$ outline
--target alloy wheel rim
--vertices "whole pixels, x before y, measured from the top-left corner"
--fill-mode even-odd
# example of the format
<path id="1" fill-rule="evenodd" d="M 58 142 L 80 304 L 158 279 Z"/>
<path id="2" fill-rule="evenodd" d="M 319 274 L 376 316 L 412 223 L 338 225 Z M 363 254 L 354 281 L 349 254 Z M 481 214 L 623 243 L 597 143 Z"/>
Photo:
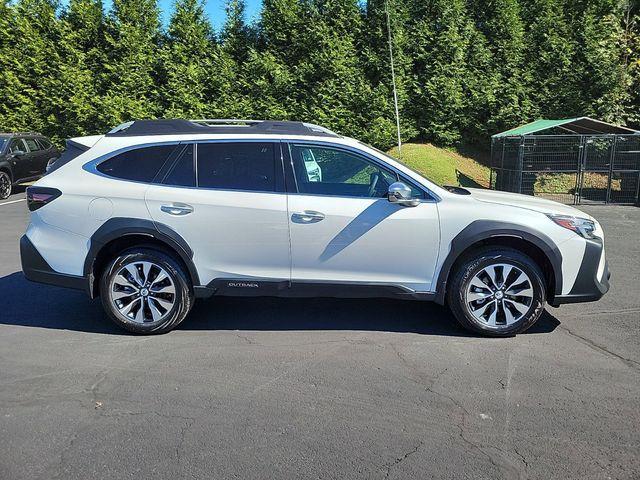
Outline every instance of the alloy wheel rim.
<path id="1" fill-rule="evenodd" d="M 7 174 L 3 172 L 0 172 L 0 196 L 1 198 L 5 198 L 9 196 L 10 195 L 11 183 L 9 178 Z"/>
<path id="2" fill-rule="evenodd" d="M 522 319 L 528 312 L 533 302 L 534 293 L 531 280 L 523 270 L 513 265 L 502 263 L 490 265 L 482 269 L 473 277 L 466 290 L 465 302 L 469 312 L 478 322 L 489 328 L 496 329 L 503 329 L 512 325 Z"/>
<path id="3" fill-rule="evenodd" d="M 139 324 L 151 324 L 163 321 L 171 313 L 176 301 L 176 290 L 174 282 L 166 270 L 158 264 L 147 261 L 136 261 L 123 266 L 111 280 L 109 290 L 111 300 L 117 311 L 125 320 Z"/>

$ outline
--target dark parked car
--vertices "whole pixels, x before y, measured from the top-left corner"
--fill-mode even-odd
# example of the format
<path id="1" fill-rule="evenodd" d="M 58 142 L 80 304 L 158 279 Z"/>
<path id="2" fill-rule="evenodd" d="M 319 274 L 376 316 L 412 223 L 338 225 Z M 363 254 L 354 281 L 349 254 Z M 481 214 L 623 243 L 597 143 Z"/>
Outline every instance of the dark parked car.
<path id="1" fill-rule="evenodd" d="M 50 140 L 38 133 L 9 133 L 0 135 L 0 199 L 5 199 L 10 196 L 13 185 L 38 179 L 45 174 L 48 163 L 52 162 L 59 157 L 60 153 Z"/>

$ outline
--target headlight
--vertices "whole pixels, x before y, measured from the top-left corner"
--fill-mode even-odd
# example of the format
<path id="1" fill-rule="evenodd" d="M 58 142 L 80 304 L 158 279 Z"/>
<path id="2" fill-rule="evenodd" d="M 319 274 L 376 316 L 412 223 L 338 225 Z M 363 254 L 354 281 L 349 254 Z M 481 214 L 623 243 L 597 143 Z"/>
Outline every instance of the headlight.
<path id="1" fill-rule="evenodd" d="M 564 215 L 548 215 L 548 217 L 558 225 L 574 232 L 585 238 L 591 239 L 596 238 L 595 232 L 596 228 L 595 222 L 588 219 Z"/>

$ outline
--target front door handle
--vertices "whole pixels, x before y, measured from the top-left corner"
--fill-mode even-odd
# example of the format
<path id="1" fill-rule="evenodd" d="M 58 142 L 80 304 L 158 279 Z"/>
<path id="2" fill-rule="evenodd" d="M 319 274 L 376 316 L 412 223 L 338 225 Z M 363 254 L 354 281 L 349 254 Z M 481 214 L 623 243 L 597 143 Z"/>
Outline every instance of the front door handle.
<path id="1" fill-rule="evenodd" d="M 292 214 L 291 218 L 294 223 L 302 223 L 306 224 L 311 223 L 316 223 L 321 221 L 326 217 L 323 213 L 315 211 L 306 210 L 302 212 L 297 212 Z"/>
<path id="2" fill-rule="evenodd" d="M 186 215 L 191 213 L 195 210 L 191 205 L 180 203 L 173 203 L 169 205 L 163 205 L 160 207 L 161 211 L 175 216 L 181 216 Z"/>

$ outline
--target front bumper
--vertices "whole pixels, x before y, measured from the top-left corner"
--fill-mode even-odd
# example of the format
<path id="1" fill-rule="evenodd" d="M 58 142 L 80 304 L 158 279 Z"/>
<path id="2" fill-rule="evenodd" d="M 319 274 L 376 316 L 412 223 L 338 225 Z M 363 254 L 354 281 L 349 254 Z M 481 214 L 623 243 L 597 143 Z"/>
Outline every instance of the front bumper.
<path id="1" fill-rule="evenodd" d="M 600 279 L 598 277 L 598 269 L 604 248 L 602 240 L 598 239 L 588 239 L 580 268 L 574 284 L 569 294 L 557 296 L 550 301 L 550 305 L 556 307 L 562 304 L 588 302 L 598 301 L 603 295 L 607 293 L 610 287 L 610 274 L 607 261 L 605 261 L 603 272 Z"/>
<path id="2" fill-rule="evenodd" d="M 26 278 L 31 281 L 86 291 L 88 287 L 88 283 L 85 277 L 66 274 L 57 272 L 51 268 L 26 235 L 23 235 L 20 240 L 21 265 Z"/>

